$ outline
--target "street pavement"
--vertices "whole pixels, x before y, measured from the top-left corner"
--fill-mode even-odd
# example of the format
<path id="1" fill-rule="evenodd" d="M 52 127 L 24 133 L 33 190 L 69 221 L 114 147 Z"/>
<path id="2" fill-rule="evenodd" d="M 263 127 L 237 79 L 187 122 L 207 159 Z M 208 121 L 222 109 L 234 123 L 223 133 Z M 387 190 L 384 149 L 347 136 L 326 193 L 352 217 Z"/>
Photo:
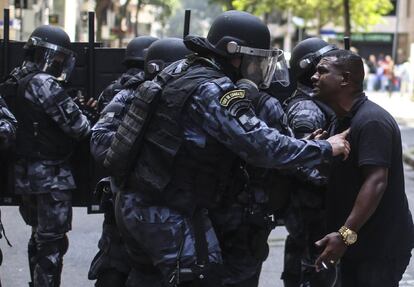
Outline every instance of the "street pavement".
<path id="1" fill-rule="evenodd" d="M 92 287 L 94 283 L 86 278 L 90 262 L 97 250 L 96 246 L 101 232 L 102 215 L 87 215 L 85 208 L 74 208 L 73 224 L 73 230 L 69 233 L 70 247 L 64 259 L 64 265 L 61 287 Z M 27 241 L 30 235 L 30 228 L 26 226 L 20 216 L 16 207 L 1 207 L 3 224 L 13 247 L 9 248 L 4 240 L 0 240 L 0 246 L 4 254 L 3 264 L 0 268 L 0 278 L 4 287 L 13 287 L 28 286 L 29 274 L 26 252 L 27 248 Z M 395 94 L 390 97 L 386 94 L 377 93 L 369 94 L 369 98 L 387 109 L 399 121 L 405 148 L 414 148 L 414 103 L 408 99 Z M 278 227 L 272 233 L 269 239 L 270 250 L 269 259 L 265 262 L 260 280 L 260 287 L 284 287 L 279 278 L 283 267 L 283 258 L 284 240 L 287 233 L 283 227 Z M 410 206 L 414 211 L 414 168 L 405 165 L 405 176 L 406 190 Z M 414 260 L 412 260 L 399 286 L 403 287 L 414 286 Z"/>

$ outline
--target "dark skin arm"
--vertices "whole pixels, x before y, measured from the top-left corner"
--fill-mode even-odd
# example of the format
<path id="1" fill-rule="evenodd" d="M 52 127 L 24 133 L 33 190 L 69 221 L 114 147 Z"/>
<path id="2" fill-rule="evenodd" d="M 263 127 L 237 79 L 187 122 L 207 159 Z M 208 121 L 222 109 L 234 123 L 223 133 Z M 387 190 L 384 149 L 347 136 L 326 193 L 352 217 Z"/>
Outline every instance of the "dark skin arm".
<path id="1" fill-rule="evenodd" d="M 363 166 L 362 169 L 364 180 L 357 197 L 352 211 L 344 224 L 348 228 L 358 233 L 358 232 L 374 213 L 380 202 L 387 186 L 388 168 L 377 166 Z M 314 243 L 318 246 L 324 248 L 323 252 L 316 260 L 315 264 L 319 269 L 323 262 L 327 264 L 336 262 L 342 257 L 348 247 L 344 242 L 339 232 L 334 232 L 327 235 L 322 239 Z"/>

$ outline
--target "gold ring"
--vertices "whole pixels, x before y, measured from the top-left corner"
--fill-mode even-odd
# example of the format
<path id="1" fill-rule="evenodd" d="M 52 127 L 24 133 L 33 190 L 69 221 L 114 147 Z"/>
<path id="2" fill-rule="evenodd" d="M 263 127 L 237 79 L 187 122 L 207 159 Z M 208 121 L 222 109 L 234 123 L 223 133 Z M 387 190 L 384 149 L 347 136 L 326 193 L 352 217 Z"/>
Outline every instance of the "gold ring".
<path id="1" fill-rule="evenodd" d="M 335 261 L 333 260 L 328 261 L 332 264 L 335 264 Z"/>

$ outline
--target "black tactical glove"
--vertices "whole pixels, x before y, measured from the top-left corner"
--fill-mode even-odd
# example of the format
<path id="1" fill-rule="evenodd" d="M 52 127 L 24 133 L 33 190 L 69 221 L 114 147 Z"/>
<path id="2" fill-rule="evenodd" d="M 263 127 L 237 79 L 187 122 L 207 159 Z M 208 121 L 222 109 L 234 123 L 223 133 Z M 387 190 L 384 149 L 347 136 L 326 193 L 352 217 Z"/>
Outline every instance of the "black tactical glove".
<path id="1" fill-rule="evenodd" d="M 99 118 L 99 114 L 97 106 L 97 101 L 93 98 L 91 98 L 86 102 L 85 98 L 80 90 L 75 91 L 70 89 L 70 93 L 69 93 L 74 101 L 79 107 L 84 115 L 88 118 L 91 123 L 91 124 L 95 124 Z"/>

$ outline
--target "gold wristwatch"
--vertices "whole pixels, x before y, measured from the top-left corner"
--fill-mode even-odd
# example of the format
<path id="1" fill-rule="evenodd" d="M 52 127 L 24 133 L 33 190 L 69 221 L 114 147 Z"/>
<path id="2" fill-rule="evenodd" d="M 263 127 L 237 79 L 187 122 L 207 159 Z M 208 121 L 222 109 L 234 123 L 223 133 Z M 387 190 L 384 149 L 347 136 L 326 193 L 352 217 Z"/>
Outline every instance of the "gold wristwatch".
<path id="1" fill-rule="evenodd" d="M 339 230 L 338 232 L 339 232 L 344 242 L 347 246 L 354 244 L 357 240 L 357 233 L 353 231 L 347 227 L 346 226 L 342 226 Z"/>

